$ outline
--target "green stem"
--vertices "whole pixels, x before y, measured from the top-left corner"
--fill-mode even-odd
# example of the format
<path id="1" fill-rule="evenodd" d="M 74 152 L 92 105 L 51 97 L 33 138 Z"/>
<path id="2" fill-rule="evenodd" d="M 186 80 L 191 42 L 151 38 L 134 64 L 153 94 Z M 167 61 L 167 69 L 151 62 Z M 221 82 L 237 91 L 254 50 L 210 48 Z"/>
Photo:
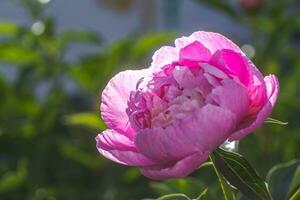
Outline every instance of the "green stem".
<path id="1" fill-rule="evenodd" d="M 300 199 L 300 189 L 299 189 L 288 199 L 291 200 L 296 200 Z"/>

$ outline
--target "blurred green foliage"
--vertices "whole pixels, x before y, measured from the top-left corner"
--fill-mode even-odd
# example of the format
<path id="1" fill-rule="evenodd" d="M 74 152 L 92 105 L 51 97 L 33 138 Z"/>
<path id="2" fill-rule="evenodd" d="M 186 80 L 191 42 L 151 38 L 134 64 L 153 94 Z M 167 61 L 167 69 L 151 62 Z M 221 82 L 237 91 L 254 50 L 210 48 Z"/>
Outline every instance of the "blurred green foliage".
<path id="1" fill-rule="evenodd" d="M 147 197 L 152 198 L 177 192 L 184 199 L 186 194 L 189 198 L 214 199 L 222 199 L 222 194 L 213 169 L 207 165 L 186 178 L 161 182 L 151 181 L 141 176 L 137 168 L 120 166 L 100 156 L 95 147 L 94 137 L 106 127 L 99 117 L 99 100 L 100 92 L 112 75 L 123 69 L 149 65 L 151 53 L 160 46 L 170 41 L 176 36 L 172 33 L 150 33 L 144 34 L 134 33 L 108 46 L 98 34 L 92 32 L 70 30 L 60 33 L 56 29 L 55 19 L 44 14 L 44 6 L 35 0 L 14 0 L 25 8 L 32 23 L 39 22 L 38 30 L 8 21 L 0 21 L 0 169 L 0 199 L 7 200 L 29 199 L 34 200 L 48 200 L 61 199 L 65 200 L 98 199 L 108 200 L 112 199 L 127 200 L 141 199 Z M 256 51 L 254 62 L 265 74 L 274 73 L 279 76 L 281 92 L 272 117 L 289 122 L 287 126 L 267 124 L 240 142 L 240 151 L 254 166 L 262 176 L 266 177 L 268 170 L 277 163 L 284 162 L 300 157 L 299 143 L 300 117 L 300 92 L 299 88 L 300 70 L 300 18 L 299 3 L 295 0 L 284 0 L 268 1 L 259 8 L 249 10 L 239 8 L 236 1 L 224 1 L 204 0 L 198 2 L 222 13 L 238 24 L 245 24 L 251 32 L 251 42 Z M 75 61 L 69 61 L 66 57 L 74 44 L 83 44 L 98 49 L 96 52 L 82 55 Z M 12 77 L 7 77 L 7 70 L 14 72 Z M 296 179 L 289 184 L 298 184 Z"/>
<path id="2" fill-rule="evenodd" d="M 270 189 L 272 194 L 274 198 L 274 200 L 287 199 L 287 198 L 292 196 L 296 191 L 300 189 L 300 160 L 294 160 L 287 163 L 279 164 L 272 168 L 269 173 L 267 177 L 267 181 L 269 184 Z"/>

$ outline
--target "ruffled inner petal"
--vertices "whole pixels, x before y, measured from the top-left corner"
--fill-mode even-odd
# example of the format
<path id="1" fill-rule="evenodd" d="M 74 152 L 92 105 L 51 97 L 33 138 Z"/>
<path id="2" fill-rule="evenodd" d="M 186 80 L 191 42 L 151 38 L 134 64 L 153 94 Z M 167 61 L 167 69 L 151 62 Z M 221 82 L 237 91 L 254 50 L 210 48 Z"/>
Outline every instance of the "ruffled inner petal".
<path id="1" fill-rule="evenodd" d="M 236 114 L 237 118 L 238 119 L 242 119 L 248 111 L 249 103 L 247 91 L 247 88 L 244 86 L 235 82 L 235 81 L 228 79 L 221 81 L 221 85 L 214 88 L 211 93 L 207 96 L 206 101 L 206 102 L 210 102 L 218 105 L 225 109 L 227 109 Z"/>
<path id="2" fill-rule="evenodd" d="M 248 86 L 250 79 L 250 75 L 247 63 L 242 55 L 234 51 L 227 49 L 223 49 L 215 52 L 210 61 L 210 62 L 213 66 L 217 67 L 223 71 L 227 74 L 237 78 L 238 80 L 246 86 Z"/>
<path id="3" fill-rule="evenodd" d="M 206 62 L 210 60 L 211 55 L 210 51 L 198 41 L 195 41 L 181 49 L 180 52 L 180 58 L 181 60 L 198 61 Z"/>

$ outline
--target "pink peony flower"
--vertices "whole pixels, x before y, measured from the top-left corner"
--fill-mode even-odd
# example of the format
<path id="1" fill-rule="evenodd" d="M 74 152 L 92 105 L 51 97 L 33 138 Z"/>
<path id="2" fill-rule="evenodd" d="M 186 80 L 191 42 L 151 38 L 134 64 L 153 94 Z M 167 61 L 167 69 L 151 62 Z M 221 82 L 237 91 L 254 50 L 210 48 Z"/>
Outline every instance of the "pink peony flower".
<path id="1" fill-rule="evenodd" d="M 153 179 L 162 179 L 182 177 L 186 176 L 195 170 L 202 163 L 207 160 L 209 154 L 226 141 L 239 140 L 260 126 L 271 112 L 276 100 L 279 88 L 277 78 L 273 75 L 264 77 L 255 66 L 235 44 L 222 35 L 215 33 L 198 31 L 189 36 L 176 39 L 175 47 L 165 46 L 155 52 L 151 66 L 147 69 L 123 71 L 112 78 L 102 93 L 101 114 L 103 119 L 110 129 L 106 130 L 96 137 L 97 147 L 100 153 L 106 157 L 118 163 L 131 166 L 139 166 L 142 174 Z"/>

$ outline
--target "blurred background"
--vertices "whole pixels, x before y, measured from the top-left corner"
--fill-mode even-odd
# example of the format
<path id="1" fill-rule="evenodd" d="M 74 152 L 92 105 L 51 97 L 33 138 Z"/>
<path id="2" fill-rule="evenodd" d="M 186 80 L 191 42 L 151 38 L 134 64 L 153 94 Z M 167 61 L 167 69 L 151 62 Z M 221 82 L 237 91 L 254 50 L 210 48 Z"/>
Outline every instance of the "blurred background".
<path id="1" fill-rule="evenodd" d="M 0 200 L 96 200 L 131 200 L 157 197 L 168 193 L 181 192 L 195 198 L 208 186 L 208 192 L 205 199 L 223 199 L 212 168 L 205 167 L 185 179 L 154 182 L 140 175 L 138 169 L 118 165 L 99 155 L 95 146 L 95 136 L 106 128 L 99 116 L 99 102 L 101 91 L 111 77 L 120 70 L 149 67 L 152 53 L 161 46 L 167 44 L 172 44 L 175 38 L 199 30 L 219 32 L 236 42 L 264 74 L 274 73 L 280 78 L 281 90 L 276 107 L 272 114 L 273 118 L 289 122 L 286 126 L 266 123 L 254 133 L 243 139 L 240 143 L 239 152 L 245 156 L 264 179 L 272 166 L 300 157 L 300 9 L 300 2 L 296 0 L 231 0 L 225 1 L 211 0 L 59 0 L 0 0 Z"/>

